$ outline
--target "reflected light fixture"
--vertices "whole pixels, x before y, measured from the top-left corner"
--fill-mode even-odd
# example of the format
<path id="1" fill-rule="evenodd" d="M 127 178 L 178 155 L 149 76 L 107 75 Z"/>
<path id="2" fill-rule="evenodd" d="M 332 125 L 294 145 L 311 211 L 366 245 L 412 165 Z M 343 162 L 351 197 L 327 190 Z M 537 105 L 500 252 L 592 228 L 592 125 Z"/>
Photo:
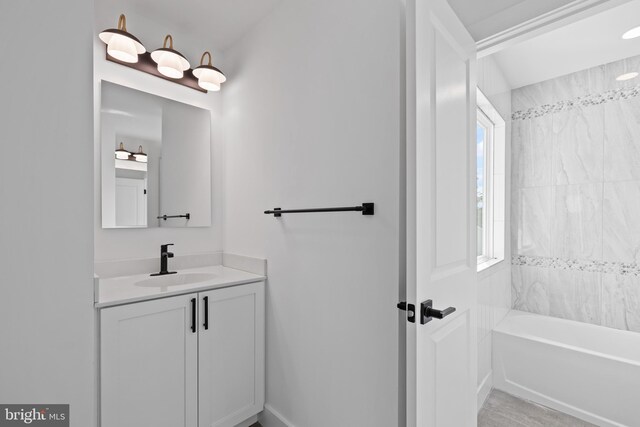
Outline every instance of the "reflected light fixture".
<path id="1" fill-rule="evenodd" d="M 212 58 L 209 51 L 205 51 L 201 58 L 200 65 L 192 71 L 193 75 L 198 79 L 198 85 L 202 88 L 209 91 L 220 91 L 220 85 L 226 81 L 225 75 L 217 68 L 212 65 Z M 204 64 L 205 56 L 208 56 L 208 64 Z"/>
<path id="2" fill-rule="evenodd" d="M 151 57 L 157 64 L 157 68 L 160 73 L 165 76 L 174 79 L 179 79 L 183 77 L 185 71 L 189 69 L 190 65 L 187 59 L 177 51 L 173 49 L 173 40 L 171 35 L 167 35 L 164 40 L 163 47 L 155 50 L 151 53 Z M 169 47 L 167 47 L 167 42 L 169 43 Z"/>
<path id="3" fill-rule="evenodd" d="M 629 40 L 627 39 L 632 39 L 640 36 L 640 26 L 631 29 L 627 31 L 622 35 L 622 39 Z"/>
<path id="4" fill-rule="evenodd" d="M 147 163 L 147 154 L 143 152 L 143 149 L 141 145 L 140 144 L 138 151 L 139 152 L 133 153 L 133 157 L 134 156 L 136 161 L 140 162 Z"/>
<path id="5" fill-rule="evenodd" d="M 103 31 L 99 34 L 99 38 L 107 45 L 107 53 L 118 60 L 128 63 L 138 63 L 138 55 L 145 53 L 146 49 L 136 37 L 126 31 L 126 18 L 124 14 L 121 14 L 118 21 L 118 29 L 108 29 Z"/>
<path id="6" fill-rule="evenodd" d="M 618 81 L 624 81 L 632 79 L 637 77 L 640 74 L 637 72 L 630 72 L 618 76 L 616 79 Z"/>
<path id="7" fill-rule="evenodd" d="M 120 141 L 119 148 L 115 150 L 115 153 L 116 159 L 124 160 L 128 160 L 131 153 L 124 148 L 124 144 Z"/>

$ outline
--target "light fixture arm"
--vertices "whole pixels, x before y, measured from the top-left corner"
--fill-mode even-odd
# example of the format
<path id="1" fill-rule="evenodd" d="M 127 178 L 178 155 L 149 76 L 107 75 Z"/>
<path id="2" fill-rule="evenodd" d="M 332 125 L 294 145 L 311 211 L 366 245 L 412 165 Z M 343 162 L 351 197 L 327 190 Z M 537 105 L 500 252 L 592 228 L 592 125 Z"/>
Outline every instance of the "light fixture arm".
<path id="1" fill-rule="evenodd" d="M 124 14 L 122 14 L 119 16 L 118 23 L 118 30 L 127 31 L 126 24 L 126 18 Z"/>
<path id="2" fill-rule="evenodd" d="M 167 48 L 167 41 L 169 41 L 169 49 L 172 49 L 173 51 L 173 39 L 171 35 L 169 34 L 167 34 L 164 39 L 163 46 L 163 48 Z"/>
<path id="3" fill-rule="evenodd" d="M 212 66 L 212 57 L 209 51 L 205 51 L 202 55 L 201 58 L 200 65 L 204 65 L 204 62 L 205 56 L 208 56 L 208 65 L 211 66 Z"/>

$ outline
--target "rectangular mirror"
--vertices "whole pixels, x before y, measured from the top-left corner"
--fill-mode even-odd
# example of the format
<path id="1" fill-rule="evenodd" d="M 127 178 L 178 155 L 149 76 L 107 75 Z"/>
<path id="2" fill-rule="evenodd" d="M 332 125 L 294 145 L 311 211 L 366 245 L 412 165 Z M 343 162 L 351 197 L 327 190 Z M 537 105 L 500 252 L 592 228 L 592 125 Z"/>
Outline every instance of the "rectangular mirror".
<path id="1" fill-rule="evenodd" d="M 211 225 L 211 115 L 210 111 L 108 82 L 102 80 L 101 93 L 101 132 L 102 228 L 193 227 L 207 227 Z"/>

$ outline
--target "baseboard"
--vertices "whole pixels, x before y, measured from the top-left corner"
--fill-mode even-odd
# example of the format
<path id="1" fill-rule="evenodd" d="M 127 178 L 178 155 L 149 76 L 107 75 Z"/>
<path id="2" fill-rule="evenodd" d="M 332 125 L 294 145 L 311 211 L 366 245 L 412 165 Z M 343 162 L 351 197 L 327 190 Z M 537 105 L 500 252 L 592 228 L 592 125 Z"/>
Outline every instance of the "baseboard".
<path id="1" fill-rule="evenodd" d="M 249 427 L 258 422 L 258 417 L 259 416 L 255 415 L 253 416 L 241 423 L 236 425 L 235 427 Z"/>
<path id="2" fill-rule="evenodd" d="M 268 404 L 265 404 L 264 409 L 258 416 L 258 419 L 262 427 L 296 427 L 278 412 Z"/>
<path id="3" fill-rule="evenodd" d="M 478 405 L 477 408 L 478 412 L 479 412 L 490 393 L 493 386 L 492 377 L 492 371 L 490 371 L 481 382 L 477 389 L 477 401 Z"/>

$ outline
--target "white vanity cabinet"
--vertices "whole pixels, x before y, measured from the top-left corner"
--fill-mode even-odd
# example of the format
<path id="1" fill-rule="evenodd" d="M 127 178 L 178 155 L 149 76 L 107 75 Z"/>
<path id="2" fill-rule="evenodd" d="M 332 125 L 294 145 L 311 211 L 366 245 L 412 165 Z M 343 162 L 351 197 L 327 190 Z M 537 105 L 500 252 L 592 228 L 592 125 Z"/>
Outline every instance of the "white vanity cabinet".
<path id="1" fill-rule="evenodd" d="M 261 411 L 264 404 L 264 286 L 262 281 L 242 285 L 100 309 L 101 427 L 233 427 Z"/>
<path id="2" fill-rule="evenodd" d="M 203 314 L 208 305 L 208 325 L 201 321 L 199 336 L 199 427 L 219 427 L 234 426 L 263 410 L 264 401 L 264 286 L 260 283 L 209 291 L 200 294 Z"/>

